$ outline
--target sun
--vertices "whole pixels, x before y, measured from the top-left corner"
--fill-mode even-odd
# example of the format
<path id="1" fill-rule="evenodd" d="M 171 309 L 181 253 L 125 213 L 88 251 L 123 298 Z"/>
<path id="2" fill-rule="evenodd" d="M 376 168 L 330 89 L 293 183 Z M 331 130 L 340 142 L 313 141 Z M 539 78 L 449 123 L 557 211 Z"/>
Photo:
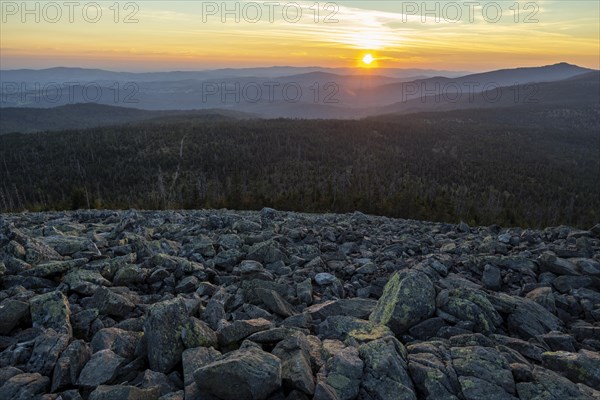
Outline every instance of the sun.
<path id="1" fill-rule="evenodd" d="M 362 58 L 362 62 L 367 65 L 371 65 L 375 59 L 374 58 L 371 54 L 367 54 Z"/>

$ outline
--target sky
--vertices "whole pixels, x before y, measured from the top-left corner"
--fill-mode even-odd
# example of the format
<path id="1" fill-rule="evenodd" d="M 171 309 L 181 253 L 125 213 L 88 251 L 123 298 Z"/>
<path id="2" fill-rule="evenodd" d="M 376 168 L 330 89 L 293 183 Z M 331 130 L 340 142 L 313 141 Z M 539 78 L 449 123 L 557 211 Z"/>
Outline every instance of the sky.
<path id="1" fill-rule="evenodd" d="M 32 68 L 36 69 L 63 66 L 95 68 L 123 71 L 201 70 L 218 68 L 259 67 L 278 65 L 374 68 L 415 68 L 468 71 L 481 71 L 522 66 L 537 66 L 564 62 L 600 69 L 600 4 L 597 0 L 479 1 L 346 1 L 242 1 L 212 2 L 189 0 L 95 1 L 2 1 L 0 5 L 0 69 Z M 369 65 L 361 61 L 368 53 L 375 60 Z"/>

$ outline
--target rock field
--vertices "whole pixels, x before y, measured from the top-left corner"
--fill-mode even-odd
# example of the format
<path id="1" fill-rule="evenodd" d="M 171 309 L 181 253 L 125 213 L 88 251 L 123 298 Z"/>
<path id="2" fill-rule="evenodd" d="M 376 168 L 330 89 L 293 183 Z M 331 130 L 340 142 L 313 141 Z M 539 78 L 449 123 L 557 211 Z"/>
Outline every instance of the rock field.
<path id="1" fill-rule="evenodd" d="M 259 212 L 209 211 L 92 211 L 0 214 L 0 400 L 58 399 L 123 400 L 268 400 L 507 399 L 537 400 L 600 399 L 600 224 L 586 231 L 565 227 L 537 230 L 430 223 L 353 214 L 298 214 L 265 209 Z"/>

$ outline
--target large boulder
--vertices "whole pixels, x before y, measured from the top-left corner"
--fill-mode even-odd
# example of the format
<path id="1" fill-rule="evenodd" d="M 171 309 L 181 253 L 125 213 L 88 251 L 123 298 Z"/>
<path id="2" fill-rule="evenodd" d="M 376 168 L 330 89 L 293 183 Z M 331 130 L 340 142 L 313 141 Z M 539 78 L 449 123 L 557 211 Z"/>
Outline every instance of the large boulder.
<path id="1" fill-rule="evenodd" d="M 305 336 L 299 333 L 298 335 L 290 336 L 279 342 L 273 350 L 273 354 L 280 358 L 282 365 L 282 372 L 283 386 L 289 390 L 298 390 L 310 396 L 314 395 L 315 383 L 311 367 L 310 354 L 310 345 Z"/>
<path id="2" fill-rule="evenodd" d="M 62 333 L 58 333 L 52 329 L 48 329 L 41 335 L 37 336 L 35 340 L 32 354 L 27 364 L 27 371 L 33 373 L 39 373 L 46 376 L 50 376 L 62 352 L 66 349 L 69 344 L 70 339 L 69 335 Z"/>
<path id="3" fill-rule="evenodd" d="M 91 388 L 110 383 L 118 376 L 120 368 L 124 366 L 126 362 L 126 360 L 108 349 L 93 354 L 89 361 L 85 365 L 81 372 L 77 381 L 78 385 Z"/>
<path id="4" fill-rule="evenodd" d="M 482 398 L 514 400 L 516 392 L 515 382 L 508 361 L 497 349 L 479 346 L 467 346 L 465 347 L 454 347 L 450 349 L 454 368 L 459 378 L 463 394 L 467 400 L 477 400 Z"/>
<path id="5" fill-rule="evenodd" d="M 370 316 L 370 320 L 375 323 L 389 326 L 395 334 L 402 334 L 414 325 L 425 319 L 429 318 L 435 311 L 435 300 L 436 294 L 434 286 L 428 277 L 423 273 L 411 270 L 394 274 L 385 286 L 383 294 L 377 303 L 377 305 Z"/>
<path id="6" fill-rule="evenodd" d="M 346 347 L 340 351 L 328 360 L 325 368 L 327 372 L 325 381 L 326 385 L 333 389 L 339 400 L 351 400 L 356 398 L 359 393 L 361 380 L 362 380 L 364 363 L 359 356 L 358 350 L 353 347 Z"/>
<path id="7" fill-rule="evenodd" d="M 364 369 L 362 381 L 360 389 L 360 398 L 366 400 L 381 400 L 385 399 L 410 400 L 416 400 L 416 396 L 411 378 L 407 370 L 408 366 L 407 361 L 407 352 L 403 345 L 395 338 L 389 337 L 388 338 L 378 339 L 362 345 L 359 349 L 359 354 L 364 363 Z"/>
<path id="8" fill-rule="evenodd" d="M 60 291 L 55 291 L 33 297 L 30 301 L 30 309 L 33 326 L 47 329 L 51 328 L 58 332 L 72 335 L 72 328 L 70 322 L 70 310 L 67 298 Z"/>
<path id="9" fill-rule="evenodd" d="M 2 316 L 0 319 L 0 335 L 7 335 L 23 321 L 26 319 L 29 314 L 29 304 L 22 301 L 8 299 L 0 302 L 0 315 Z"/>
<path id="10" fill-rule="evenodd" d="M 198 369 L 194 374 L 195 381 L 199 392 L 224 400 L 265 400 L 275 391 L 281 387 L 282 381 L 281 363 L 279 358 L 254 347 L 250 347 L 245 349 L 232 352 L 227 354 L 216 361 Z"/>
<path id="11" fill-rule="evenodd" d="M 80 340 L 74 341 L 63 351 L 54 368 L 51 390 L 54 392 L 61 389 L 75 385 L 80 373 L 84 366 L 89 360 L 91 356 L 91 352 L 89 346 L 84 342 Z"/>
<path id="12" fill-rule="evenodd" d="M 550 352 L 546 352 L 542 354 L 543 362 L 544 366 L 563 375 L 572 381 L 582 383 L 595 389 L 600 390 L 600 353 L 582 349 L 577 353 L 573 353 L 564 351 Z"/>
<path id="13" fill-rule="evenodd" d="M 152 305 L 149 315 L 144 325 L 144 333 L 147 346 L 148 360 L 151 369 L 159 372 L 168 373 L 181 361 L 181 354 L 185 349 L 185 345 L 181 337 L 184 325 L 188 319 L 187 311 L 184 300 L 180 298 L 177 298 Z"/>
<path id="14" fill-rule="evenodd" d="M 455 321 L 469 321 L 473 323 L 473 331 L 486 333 L 495 332 L 497 328 L 504 321 L 487 297 L 485 293 L 475 289 L 467 288 L 464 287 L 451 290 L 447 294 L 446 298 L 445 291 L 440 293 L 438 297 L 438 304 L 443 312 L 455 317 Z"/>

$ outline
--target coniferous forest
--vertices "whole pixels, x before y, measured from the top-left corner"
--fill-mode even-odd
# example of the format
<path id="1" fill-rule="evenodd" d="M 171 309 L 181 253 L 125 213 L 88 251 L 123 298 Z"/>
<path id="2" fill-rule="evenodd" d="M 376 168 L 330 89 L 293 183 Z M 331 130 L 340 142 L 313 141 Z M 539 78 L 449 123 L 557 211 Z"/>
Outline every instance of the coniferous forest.
<path id="1" fill-rule="evenodd" d="M 193 209 L 204 208 L 259 209 L 267 205 L 277 209 L 311 212 L 348 212 L 359 210 L 367 213 L 414 219 L 455 222 L 462 220 L 472 224 L 535 227 L 565 224 L 588 228 L 600 219 L 599 108 L 576 109 L 530 108 L 466 111 L 381 117 L 362 120 L 242 120 L 208 117 L 172 117 L 111 127 L 32 134 L 0 134 L 0 209 L 4 212 L 88 208 Z"/>

